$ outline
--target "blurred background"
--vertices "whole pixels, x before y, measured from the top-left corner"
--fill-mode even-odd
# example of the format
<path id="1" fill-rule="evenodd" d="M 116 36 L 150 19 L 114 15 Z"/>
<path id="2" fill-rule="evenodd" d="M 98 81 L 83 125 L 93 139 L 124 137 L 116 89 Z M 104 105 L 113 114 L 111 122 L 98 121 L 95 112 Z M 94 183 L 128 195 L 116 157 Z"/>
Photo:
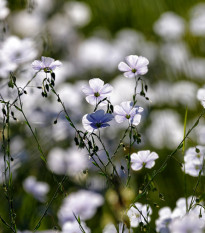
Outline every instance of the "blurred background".
<path id="1" fill-rule="evenodd" d="M 18 120 L 12 122 L 11 135 L 11 151 L 13 159 L 12 166 L 14 185 L 14 204 L 17 226 L 20 231 L 33 229 L 45 208 L 45 204 L 52 197 L 58 185 L 53 181 L 52 170 L 59 182 L 65 173 L 69 176 L 40 226 L 40 230 L 52 229 L 61 230 L 60 219 L 57 214 L 66 196 L 81 189 L 89 189 L 100 193 L 104 199 L 104 205 L 100 207 L 94 217 L 86 222 L 87 226 L 95 233 L 100 232 L 109 223 L 116 223 L 119 219 L 116 213 L 123 210 L 117 200 L 120 191 L 127 206 L 132 202 L 138 193 L 147 182 L 150 174 L 162 164 L 164 160 L 178 145 L 183 138 L 185 113 L 188 108 L 187 129 L 191 127 L 201 112 L 202 107 L 196 96 L 199 88 L 203 87 L 205 75 L 205 3 L 199 0 L 111 0 L 107 1 L 101 0 L 68 1 L 64 0 L 0 0 L 0 94 L 6 100 L 11 100 L 15 98 L 17 92 L 7 86 L 11 71 L 16 75 L 17 85 L 23 87 L 31 78 L 34 74 L 31 64 L 35 59 L 39 59 L 43 56 L 51 57 L 62 62 L 63 66 L 55 71 L 56 77 L 56 90 L 60 95 L 72 119 L 74 119 L 78 128 L 83 129 L 81 124 L 82 116 L 93 111 L 93 107 L 87 103 L 81 89 L 83 85 L 87 84 L 89 79 L 97 77 L 112 85 L 114 89 L 111 99 L 113 105 L 119 104 L 123 101 L 132 100 L 135 82 L 132 78 L 127 80 L 117 68 L 118 64 L 128 55 L 138 55 L 146 57 L 149 61 L 149 72 L 142 78 L 148 86 L 147 96 L 149 101 L 138 95 L 138 104 L 144 108 L 141 122 L 138 128 L 141 135 L 142 143 L 133 145 L 132 152 L 136 152 L 140 150 L 148 150 L 157 152 L 159 156 L 154 169 L 132 172 L 132 178 L 129 189 L 117 191 L 107 185 L 103 177 L 99 175 L 91 160 L 86 152 L 77 148 L 73 140 L 75 133 L 62 114 L 58 115 L 62 108 L 57 101 L 55 96 L 50 93 L 47 99 L 41 96 L 41 90 L 35 87 L 40 86 L 45 74 L 41 72 L 27 89 L 28 94 L 22 96 L 24 112 L 35 129 L 44 152 L 47 156 L 48 164 L 44 164 L 29 128 L 24 123 L 23 116 L 16 110 L 15 115 Z M 197 178 L 183 174 L 181 166 L 183 159 L 183 152 L 179 151 L 169 162 L 166 168 L 153 182 L 153 189 L 140 202 L 150 204 L 153 211 L 151 225 L 154 229 L 159 208 L 166 206 L 175 207 L 177 200 L 185 195 L 184 179 L 187 183 L 187 196 L 191 195 Z M 113 122 L 110 128 L 103 130 L 102 137 L 110 153 L 114 152 L 126 127 Z M 200 145 L 205 145 L 205 135 L 204 118 L 186 141 L 186 149 Z M 117 165 L 123 181 L 127 172 L 119 168 L 126 167 L 126 148 L 129 144 L 129 137 L 124 139 L 125 149 L 120 149 L 114 160 Z M 3 218 L 8 219 L 8 208 L 2 185 L 0 195 L 1 200 L 0 212 Z M 197 190 L 198 195 L 205 191 L 202 181 Z M 2 174 L 4 168 L 3 153 L 1 152 L 0 162 Z M 0 232 L 7 232 L 0 222 Z M 58 116 L 57 125 L 53 123 Z M 101 157 L 106 160 L 103 151 Z M 0 175 L 2 183 L 4 177 Z M 8 60 L 4 55 L 8 54 Z"/>

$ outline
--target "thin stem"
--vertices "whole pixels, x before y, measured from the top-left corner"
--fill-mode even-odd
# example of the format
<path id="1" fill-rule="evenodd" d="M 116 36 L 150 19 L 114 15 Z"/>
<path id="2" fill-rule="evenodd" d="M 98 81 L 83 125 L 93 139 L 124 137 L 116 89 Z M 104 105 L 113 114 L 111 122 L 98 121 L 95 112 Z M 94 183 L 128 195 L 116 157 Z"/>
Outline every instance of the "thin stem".
<path id="1" fill-rule="evenodd" d="M 141 198 L 146 192 L 150 184 L 155 178 L 158 174 L 162 172 L 166 166 L 168 161 L 172 158 L 174 154 L 176 154 L 177 151 L 182 148 L 184 140 L 187 138 L 194 128 L 198 125 L 199 121 L 204 114 L 205 114 L 205 110 L 202 111 L 202 112 L 191 128 L 190 128 L 186 134 L 186 135 L 183 139 L 179 144 L 177 148 L 170 154 L 168 155 L 160 167 L 151 178 L 147 184 L 145 186 L 142 192 L 143 193 L 138 194 L 134 202 L 135 202 Z"/>

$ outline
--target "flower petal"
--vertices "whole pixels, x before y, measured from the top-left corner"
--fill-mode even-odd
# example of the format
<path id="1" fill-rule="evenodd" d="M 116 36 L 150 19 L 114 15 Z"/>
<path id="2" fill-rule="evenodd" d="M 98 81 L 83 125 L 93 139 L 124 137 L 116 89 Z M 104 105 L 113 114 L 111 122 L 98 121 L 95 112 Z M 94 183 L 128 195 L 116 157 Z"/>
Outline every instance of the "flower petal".
<path id="1" fill-rule="evenodd" d="M 52 62 L 49 67 L 53 70 L 57 68 L 58 67 L 62 66 L 62 64 L 59 60 L 55 60 L 57 61 Z"/>
<path id="2" fill-rule="evenodd" d="M 131 163 L 131 168 L 136 171 L 140 170 L 143 166 L 142 163 L 133 163 L 132 165 Z"/>
<path id="3" fill-rule="evenodd" d="M 52 62 L 54 62 L 54 59 L 49 57 L 45 57 L 43 56 L 42 55 L 41 60 L 44 65 L 44 69 L 45 67 L 49 67 Z"/>
<path id="4" fill-rule="evenodd" d="M 90 104 L 92 105 L 96 105 L 98 103 L 97 99 L 94 95 L 90 95 L 86 97 L 86 101 Z"/>
<path id="5" fill-rule="evenodd" d="M 131 123 L 136 126 L 139 125 L 139 124 L 141 120 L 141 116 L 142 115 L 138 114 L 134 116 L 132 120 L 131 118 Z"/>
<path id="6" fill-rule="evenodd" d="M 148 70 L 147 66 L 143 66 L 145 67 L 142 67 L 138 69 L 137 69 L 136 73 L 138 74 L 136 75 L 143 75 L 147 73 L 148 71 Z"/>
<path id="7" fill-rule="evenodd" d="M 129 72 L 125 72 L 124 75 L 126 78 L 133 78 L 138 74 L 136 74 L 131 71 L 127 71 Z"/>
<path id="8" fill-rule="evenodd" d="M 138 60 L 136 64 L 136 68 L 138 69 L 142 67 L 147 66 L 149 63 L 148 59 L 144 57 L 140 56 L 139 55 Z"/>
<path id="9" fill-rule="evenodd" d="M 125 116 L 117 115 L 116 114 L 115 119 L 117 123 L 121 123 L 125 121 L 126 120 Z"/>
<path id="10" fill-rule="evenodd" d="M 128 64 L 132 69 L 136 68 L 136 65 L 138 61 L 138 56 L 136 55 L 132 55 L 125 57 L 125 59 Z"/>
<path id="11" fill-rule="evenodd" d="M 98 78 L 94 78 L 90 80 L 89 79 L 89 84 L 91 88 L 92 88 L 94 92 L 99 92 L 99 90 L 103 87 L 104 83 L 105 82 Z"/>
<path id="12" fill-rule="evenodd" d="M 145 167 L 150 169 L 151 168 L 155 165 L 155 161 L 150 161 L 146 163 Z"/>
<path id="13" fill-rule="evenodd" d="M 94 94 L 93 90 L 88 86 L 86 85 L 82 87 L 82 92 L 83 92 L 87 95 L 93 95 Z"/>
<path id="14" fill-rule="evenodd" d="M 118 69 L 123 72 L 131 71 L 131 69 L 126 63 L 122 62 L 120 62 L 118 66 Z"/>
<path id="15" fill-rule="evenodd" d="M 32 64 L 32 68 L 35 70 L 39 70 L 43 68 L 43 65 L 41 61 L 37 60 L 35 60 Z"/>
<path id="16" fill-rule="evenodd" d="M 110 84 L 106 84 L 101 88 L 100 92 L 100 96 L 102 94 L 106 95 L 104 94 L 108 94 L 112 92 L 113 88 Z"/>

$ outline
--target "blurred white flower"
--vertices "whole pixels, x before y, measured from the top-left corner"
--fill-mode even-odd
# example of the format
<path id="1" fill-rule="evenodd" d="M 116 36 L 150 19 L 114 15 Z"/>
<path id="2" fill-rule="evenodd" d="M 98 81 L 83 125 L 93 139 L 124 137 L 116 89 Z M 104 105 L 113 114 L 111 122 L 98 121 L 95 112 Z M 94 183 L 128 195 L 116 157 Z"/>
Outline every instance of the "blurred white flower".
<path id="1" fill-rule="evenodd" d="M 23 11 L 12 12 L 12 14 L 10 18 L 11 22 L 10 26 L 11 28 L 13 33 L 24 37 L 35 37 L 37 36 L 45 30 L 45 26 L 44 21 L 41 17 L 34 14 L 29 13 L 28 10 L 21 10 Z M 41 27 L 38 26 L 41 25 Z M 43 2 L 45 1 L 40 1 Z"/>
<path id="2" fill-rule="evenodd" d="M 183 126 L 180 121 L 180 117 L 178 113 L 170 109 L 164 110 L 156 110 L 151 113 L 150 118 L 152 121 L 151 125 L 147 128 L 146 132 L 148 140 L 149 140 L 154 147 L 161 148 L 166 147 L 170 149 L 172 149 L 176 147 L 183 138 Z"/>
<path id="3" fill-rule="evenodd" d="M 81 2 L 72 1 L 65 4 L 64 8 L 71 22 L 74 26 L 84 26 L 90 22 L 91 16 L 91 11 L 89 7 L 86 3 L 82 2 Z"/>
<path id="4" fill-rule="evenodd" d="M 193 35 L 198 36 L 204 36 L 205 34 L 205 3 L 202 2 L 197 4 L 190 10 L 190 17 L 191 15 L 190 22 L 190 30 Z"/>
<path id="5" fill-rule="evenodd" d="M 148 150 L 144 151 L 140 151 L 137 153 L 132 153 L 131 156 L 131 168 L 136 171 L 137 171 L 143 168 L 144 165 L 145 167 L 151 169 L 155 164 L 155 160 L 160 157 L 156 154 L 158 153 L 153 152 L 149 153 L 151 152 Z"/>
<path id="6" fill-rule="evenodd" d="M 167 40 L 172 39 L 180 39 L 184 33 L 185 29 L 185 23 L 182 17 L 179 16 L 173 12 L 164 12 L 160 17 L 155 23 L 154 26 L 154 30 L 156 34 L 160 35 L 163 39 Z"/>
<path id="7" fill-rule="evenodd" d="M 118 227 L 119 229 L 118 231 L 115 226 L 113 225 L 115 224 L 107 224 L 104 228 L 102 233 L 131 233 L 133 232 L 132 229 L 130 229 L 128 230 L 125 224 L 121 223 L 120 222 Z"/>
<path id="8" fill-rule="evenodd" d="M 197 216 L 192 214 L 193 213 L 189 213 L 184 216 L 185 217 L 179 218 L 178 218 L 172 221 L 169 226 L 170 232 L 171 233 L 191 233 L 189 232 L 197 233 L 203 233 L 204 231 L 203 226 L 204 228 L 204 222 L 202 227 L 202 223 L 204 221 Z"/>
<path id="9" fill-rule="evenodd" d="M 87 70 L 94 69 L 102 69 L 107 72 L 112 72 L 115 70 L 118 63 L 121 57 L 122 57 L 117 48 L 107 41 L 96 37 L 92 37 L 86 40 L 85 40 L 79 44 L 77 51 L 77 60 L 76 64 L 77 68 L 83 68 Z M 76 49 L 75 52 L 76 54 Z"/>
<path id="10" fill-rule="evenodd" d="M 64 150 L 60 148 L 54 148 L 49 152 L 48 159 L 48 165 L 49 169 L 55 173 L 60 175 L 63 174 L 67 174 L 73 177 L 80 173 L 82 173 L 84 169 L 86 169 L 88 165 L 88 157 L 86 157 L 86 153 L 82 150 L 78 149 L 75 147 L 71 148 L 67 149 L 69 150 Z"/>
<path id="11" fill-rule="evenodd" d="M 54 60 L 53 58 L 47 57 L 42 56 L 41 59 L 42 60 L 35 60 L 32 64 L 32 68 L 37 71 L 44 71 L 45 73 L 49 73 L 54 71 L 54 70 L 62 65 L 62 63 L 58 60 Z"/>
<path id="12" fill-rule="evenodd" d="M 81 231 L 79 223 L 76 221 L 67 221 L 66 223 L 65 221 L 65 225 L 64 223 L 62 227 L 62 232 L 60 233 L 82 233 L 82 231 Z M 87 227 L 85 223 L 81 221 L 81 223 L 80 223 L 83 228 L 84 229 L 86 233 L 90 233 L 91 232 L 89 228 Z"/>
<path id="13" fill-rule="evenodd" d="M 123 72 L 124 72 L 124 76 L 127 78 L 133 78 L 142 75 L 146 74 L 148 71 L 148 67 L 147 67 L 149 63 L 148 59 L 144 57 L 135 55 L 130 55 L 126 57 L 125 56 L 126 63 L 124 62 L 120 62 L 118 66 L 118 69 Z"/>
<path id="14" fill-rule="evenodd" d="M 205 108 L 205 88 L 200 88 L 197 93 L 197 98 L 201 103 L 204 108 Z"/>
<path id="15" fill-rule="evenodd" d="M 24 186 L 25 191 L 33 195 L 34 198 L 41 202 L 44 202 L 46 200 L 46 196 L 50 189 L 48 184 L 44 182 L 42 182 L 36 181 L 36 178 L 32 176 L 30 176 L 26 178 L 23 183 L 23 188 Z"/>
<path id="16" fill-rule="evenodd" d="M 198 176 L 200 171 L 202 172 L 201 175 L 205 175 L 205 167 L 203 166 L 205 157 L 205 147 L 200 146 L 196 146 L 196 148 L 194 147 L 188 149 L 185 154 L 184 159 L 185 165 L 184 163 L 185 169 L 185 173 L 186 173 L 192 176 L 196 177 Z M 184 170 L 184 168 L 181 169 Z"/>
<path id="17" fill-rule="evenodd" d="M 130 220 L 130 223 L 131 227 L 138 227 L 139 223 L 141 222 L 146 225 L 148 221 L 149 223 L 151 219 L 150 216 L 152 214 L 152 210 L 150 206 L 148 205 L 143 205 L 140 203 L 134 203 L 135 207 L 132 206 L 128 211 L 127 214 Z"/>
<path id="18" fill-rule="evenodd" d="M 86 100 L 89 104 L 94 105 L 96 105 L 101 101 L 106 98 L 109 100 L 109 96 L 110 96 L 113 89 L 113 87 L 109 84 L 105 84 L 104 86 L 104 81 L 98 78 L 94 78 L 89 80 L 89 86 L 86 85 L 82 87 L 82 91 L 87 95 Z M 107 103 L 107 101 L 104 101 L 99 104 L 100 106 L 108 104 Z"/>
<path id="19" fill-rule="evenodd" d="M 125 121 L 128 121 L 130 125 L 131 124 L 136 126 L 140 123 L 141 117 L 140 113 L 143 112 L 144 109 L 141 107 L 137 106 L 133 106 L 133 102 L 129 101 L 125 101 L 127 102 L 123 102 L 119 105 L 115 105 L 114 107 L 115 119 L 117 123 L 121 123 Z"/>
<path id="20" fill-rule="evenodd" d="M 170 208 L 168 207 L 164 207 L 160 209 L 158 213 L 159 214 L 159 218 L 155 221 L 156 227 L 157 232 L 162 233 L 170 233 L 170 232 L 168 227 L 172 220 L 172 212 Z"/>
<path id="21" fill-rule="evenodd" d="M 63 226 L 67 221 L 75 221 L 74 213 L 78 218 L 78 215 L 82 221 L 87 220 L 93 217 L 96 212 L 97 208 L 102 205 L 104 201 L 102 196 L 100 194 L 85 190 L 80 190 L 80 191 L 73 193 L 69 194 L 64 200 L 62 205 L 58 213 L 58 217 L 60 222 Z"/>
<path id="22" fill-rule="evenodd" d="M 29 38 L 21 39 L 15 36 L 10 36 L 3 42 L 2 46 L 2 50 L 4 54 L 4 56 L 7 56 L 11 62 L 12 62 L 18 65 L 21 64 L 28 62 L 29 62 L 34 59 L 37 55 L 37 49 L 35 48 L 35 44 L 33 40 Z"/>
<path id="23" fill-rule="evenodd" d="M 1 0 L 0 3 L 0 20 L 4 20 L 8 15 L 10 12 L 10 11 L 7 7 L 7 0 Z"/>

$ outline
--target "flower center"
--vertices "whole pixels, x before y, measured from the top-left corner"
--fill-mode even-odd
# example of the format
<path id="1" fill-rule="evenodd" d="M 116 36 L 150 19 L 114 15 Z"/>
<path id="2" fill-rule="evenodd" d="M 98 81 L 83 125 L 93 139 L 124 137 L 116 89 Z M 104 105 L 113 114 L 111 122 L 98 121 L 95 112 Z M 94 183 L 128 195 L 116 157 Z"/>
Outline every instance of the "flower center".
<path id="1" fill-rule="evenodd" d="M 100 96 L 99 92 L 98 92 L 94 93 L 94 95 L 95 97 L 99 97 Z"/>
<path id="2" fill-rule="evenodd" d="M 96 123 L 96 127 L 99 128 L 100 128 L 102 124 L 100 123 Z"/>
<path id="3" fill-rule="evenodd" d="M 134 68 L 132 70 L 133 73 L 136 73 L 137 70 Z"/>
<path id="4" fill-rule="evenodd" d="M 199 158 L 202 156 L 199 154 L 197 154 L 196 157 Z"/>
<path id="5" fill-rule="evenodd" d="M 127 114 L 126 117 L 128 119 L 130 119 L 131 116 Z"/>
<path id="6" fill-rule="evenodd" d="M 49 73 L 53 70 L 51 68 L 47 67 L 46 67 L 43 69 L 45 73 Z"/>

